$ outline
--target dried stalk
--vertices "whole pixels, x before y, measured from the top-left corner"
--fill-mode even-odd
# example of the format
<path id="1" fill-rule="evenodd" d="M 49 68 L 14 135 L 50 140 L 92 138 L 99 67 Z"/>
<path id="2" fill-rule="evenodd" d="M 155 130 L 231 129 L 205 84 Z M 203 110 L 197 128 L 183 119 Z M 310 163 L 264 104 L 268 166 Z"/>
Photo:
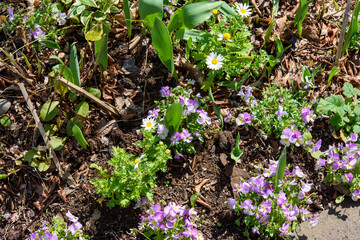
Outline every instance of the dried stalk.
<path id="1" fill-rule="evenodd" d="M 340 59 L 344 42 L 345 33 L 348 20 L 351 4 L 351 0 L 347 0 L 347 3 L 345 12 L 344 16 L 341 30 L 340 37 L 336 54 L 334 66 L 337 66 L 338 64 L 338 60 Z"/>

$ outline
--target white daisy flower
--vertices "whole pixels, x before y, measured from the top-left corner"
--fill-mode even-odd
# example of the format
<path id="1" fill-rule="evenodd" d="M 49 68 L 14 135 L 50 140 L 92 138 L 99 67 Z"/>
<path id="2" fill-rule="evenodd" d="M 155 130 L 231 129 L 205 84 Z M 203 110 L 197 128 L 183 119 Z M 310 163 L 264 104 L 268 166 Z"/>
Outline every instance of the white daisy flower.
<path id="1" fill-rule="evenodd" d="M 206 63 L 208 68 L 210 69 L 217 70 L 221 68 L 222 68 L 224 58 L 219 54 L 212 52 L 211 52 L 209 56 L 206 57 Z"/>
<path id="2" fill-rule="evenodd" d="M 135 159 L 134 162 L 135 163 L 134 170 L 138 168 L 139 163 L 141 163 L 141 159 L 142 159 L 144 155 L 143 153 L 140 157 Z"/>
<path id="3" fill-rule="evenodd" d="M 218 34 L 218 39 L 216 40 L 226 40 L 230 42 L 232 42 L 230 33 L 226 33 L 222 34 Z"/>
<path id="4" fill-rule="evenodd" d="M 154 118 L 146 117 L 148 118 L 146 118 L 142 120 L 142 125 L 140 126 L 146 129 L 144 130 L 150 130 L 156 126 L 156 123 Z"/>
<path id="5" fill-rule="evenodd" d="M 241 3 L 236 6 L 237 10 L 237 12 L 238 12 L 240 16 L 246 17 L 251 15 L 251 10 L 249 6 L 249 5 Z"/>

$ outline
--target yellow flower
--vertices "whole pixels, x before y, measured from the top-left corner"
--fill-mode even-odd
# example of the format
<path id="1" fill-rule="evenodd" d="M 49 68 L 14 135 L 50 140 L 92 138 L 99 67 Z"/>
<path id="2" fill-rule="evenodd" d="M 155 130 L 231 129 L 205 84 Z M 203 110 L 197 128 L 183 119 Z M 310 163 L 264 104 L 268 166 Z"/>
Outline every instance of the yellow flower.
<path id="1" fill-rule="evenodd" d="M 213 11 L 212 9 L 212 12 L 214 15 L 218 14 L 218 10 L 214 9 Z"/>
<path id="2" fill-rule="evenodd" d="M 218 34 L 218 39 L 216 40 L 226 40 L 231 42 L 232 40 L 231 41 L 231 37 L 230 33 L 226 33 L 222 34 Z"/>

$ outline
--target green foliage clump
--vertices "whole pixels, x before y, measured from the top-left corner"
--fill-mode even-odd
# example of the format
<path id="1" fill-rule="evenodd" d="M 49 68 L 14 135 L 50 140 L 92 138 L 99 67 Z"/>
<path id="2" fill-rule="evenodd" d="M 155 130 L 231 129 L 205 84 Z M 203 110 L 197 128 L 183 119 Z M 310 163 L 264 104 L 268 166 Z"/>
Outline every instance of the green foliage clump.
<path id="1" fill-rule="evenodd" d="M 360 110 L 359 101 L 356 96 L 360 96 L 360 90 L 356 88 L 355 89 L 351 83 L 345 83 L 343 87 L 343 93 L 344 97 L 340 95 L 333 95 L 324 99 L 320 99 L 319 103 L 316 110 L 319 113 L 330 117 L 329 121 L 331 125 L 334 130 L 339 130 L 344 129 L 348 133 L 360 133 Z"/>
<path id="2" fill-rule="evenodd" d="M 102 194 L 102 198 L 109 200 L 106 206 L 112 206 L 119 205 L 122 207 L 127 207 L 131 202 L 140 200 L 142 196 L 146 196 L 147 199 L 151 200 L 153 195 L 151 190 L 156 187 L 156 173 L 160 170 L 164 172 L 166 171 L 166 161 L 171 158 L 171 151 L 167 149 L 167 146 L 155 135 L 151 133 L 154 129 L 149 131 L 142 128 L 143 136 L 143 141 L 141 141 L 137 144 L 143 149 L 143 154 L 137 158 L 127 152 L 123 149 L 118 147 L 113 148 L 114 157 L 107 163 L 113 167 L 113 169 L 110 173 L 94 163 L 90 166 L 99 170 L 99 174 L 103 177 L 100 179 L 94 179 L 90 182 L 97 188 L 96 192 Z"/>

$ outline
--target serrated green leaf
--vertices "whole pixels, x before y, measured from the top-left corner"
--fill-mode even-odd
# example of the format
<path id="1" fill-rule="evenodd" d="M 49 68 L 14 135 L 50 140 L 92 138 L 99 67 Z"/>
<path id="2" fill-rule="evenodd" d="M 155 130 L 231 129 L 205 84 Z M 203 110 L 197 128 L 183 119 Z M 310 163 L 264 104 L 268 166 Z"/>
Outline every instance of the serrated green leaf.
<path id="1" fill-rule="evenodd" d="M 175 131 L 177 131 L 180 125 L 183 112 L 183 109 L 181 104 L 179 103 L 172 103 L 168 109 L 167 108 L 166 114 L 164 118 L 164 123 L 167 129 L 172 133 Z"/>
<path id="2" fill-rule="evenodd" d="M 41 120 L 45 122 L 50 121 L 57 115 L 58 110 L 57 106 L 59 103 L 59 101 L 51 101 L 53 102 L 48 102 L 43 105 L 40 111 L 40 116 Z"/>
<path id="3" fill-rule="evenodd" d="M 344 109 L 345 103 L 344 99 L 339 95 L 332 95 L 324 100 L 322 99 L 320 100 L 318 105 L 317 107 L 317 111 L 321 112 L 322 114 L 329 115 L 330 112 L 339 112 L 340 115 L 344 115 L 345 113 Z"/>
<path id="4" fill-rule="evenodd" d="M 80 102 L 80 103 L 76 105 L 75 110 L 76 113 L 84 117 L 88 117 L 89 113 L 89 104 L 85 101 L 84 101 Z"/>
<path id="5" fill-rule="evenodd" d="M 80 128 L 76 125 L 74 125 L 72 129 L 73 134 L 74 136 L 82 147 L 85 149 L 89 148 L 88 147 L 88 144 L 84 137 Z"/>

